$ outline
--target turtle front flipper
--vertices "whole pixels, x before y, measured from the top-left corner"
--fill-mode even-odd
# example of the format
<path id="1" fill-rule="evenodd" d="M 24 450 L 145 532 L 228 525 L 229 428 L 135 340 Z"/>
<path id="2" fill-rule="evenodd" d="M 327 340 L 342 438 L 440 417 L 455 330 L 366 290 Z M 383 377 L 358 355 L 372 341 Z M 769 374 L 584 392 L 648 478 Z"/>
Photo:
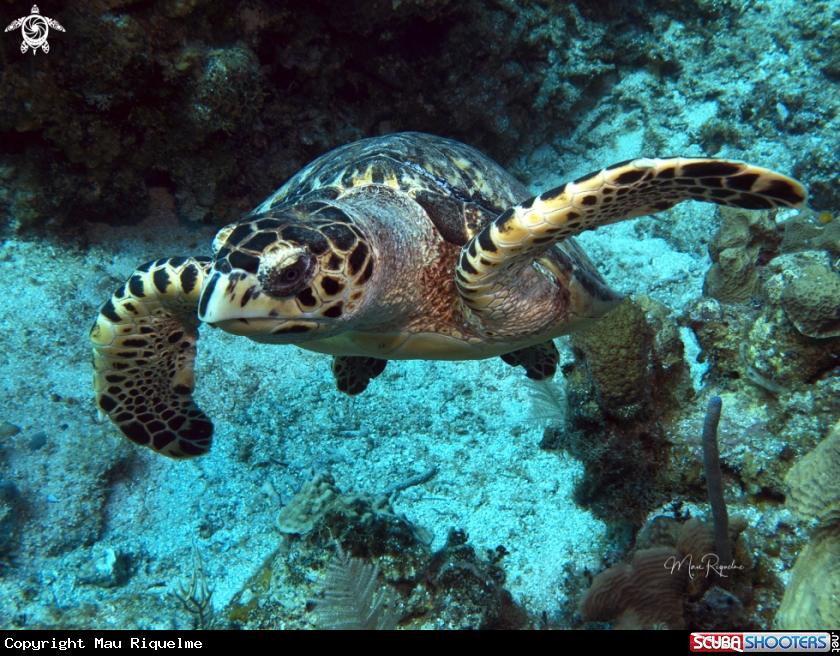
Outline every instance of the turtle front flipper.
<path id="1" fill-rule="evenodd" d="M 192 399 L 198 325 L 197 308 L 203 284 L 212 263 L 209 257 L 160 259 L 140 266 L 103 306 L 90 332 L 93 348 L 94 384 L 100 416 L 105 415 L 133 442 L 172 458 L 181 459 L 202 455 L 210 449 L 214 425 Z"/>
<path id="2" fill-rule="evenodd" d="M 555 243 L 601 226 L 670 209 L 680 202 L 690 199 L 741 208 L 759 210 L 782 207 L 801 208 L 807 196 L 804 186 L 787 176 L 739 161 L 707 158 L 684 158 L 652 159 L 642 158 L 614 165 L 529 199 L 506 211 L 485 227 L 462 248 L 456 272 L 456 285 L 465 302 L 476 313 L 494 319 L 505 316 L 504 304 L 509 291 L 500 274 L 514 263 L 533 258 Z"/>

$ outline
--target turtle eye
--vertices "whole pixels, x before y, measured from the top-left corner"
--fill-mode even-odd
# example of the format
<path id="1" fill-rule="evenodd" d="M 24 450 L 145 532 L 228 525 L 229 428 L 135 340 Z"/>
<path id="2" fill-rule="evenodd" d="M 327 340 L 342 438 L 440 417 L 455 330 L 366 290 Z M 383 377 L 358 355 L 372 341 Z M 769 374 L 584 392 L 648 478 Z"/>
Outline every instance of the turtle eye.
<path id="1" fill-rule="evenodd" d="M 293 295 L 302 290 L 310 281 L 314 272 L 315 264 L 315 258 L 308 253 L 303 253 L 300 258 L 291 264 L 268 271 L 259 275 L 261 287 L 268 295 L 278 297 Z"/>

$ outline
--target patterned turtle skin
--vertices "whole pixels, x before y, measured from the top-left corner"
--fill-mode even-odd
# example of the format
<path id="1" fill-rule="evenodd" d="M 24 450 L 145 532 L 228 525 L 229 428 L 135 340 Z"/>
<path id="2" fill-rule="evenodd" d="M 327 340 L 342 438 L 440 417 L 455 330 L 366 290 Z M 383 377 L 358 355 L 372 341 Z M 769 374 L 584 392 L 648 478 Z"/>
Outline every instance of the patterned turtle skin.
<path id="1" fill-rule="evenodd" d="M 178 460 L 202 455 L 210 449 L 214 425 L 192 400 L 198 326 L 203 323 L 264 343 L 289 344 L 334 356 L 333 370 L 339 390 L 358 395 L 391 359 L 464 360 L 499 356 L 537 380 L 554 375 L 558 356 L 552 340 L 597 320 L 620 302 L 621 296 L 610 289 L 573 237 L 581 232 L 630 218 L 660 212 L 689 199 L 749 209 L 799 208 L 806 200 L 805 187 L 786 176 L 738 161 L 706 158 L 638 159 L 619 163 L 534 197 L 510 174 L 475 149 L 455 141 L 418 133 L 399 133 L 354 142 L 327 153 L 302 170 L 241 221 L 222 228 L 213 240 L 212 257 L 174 257 L 142 264 L 104 305 L 89 334 L 94 346 L 94 383 L 98 408 L 133 442 Z"/>

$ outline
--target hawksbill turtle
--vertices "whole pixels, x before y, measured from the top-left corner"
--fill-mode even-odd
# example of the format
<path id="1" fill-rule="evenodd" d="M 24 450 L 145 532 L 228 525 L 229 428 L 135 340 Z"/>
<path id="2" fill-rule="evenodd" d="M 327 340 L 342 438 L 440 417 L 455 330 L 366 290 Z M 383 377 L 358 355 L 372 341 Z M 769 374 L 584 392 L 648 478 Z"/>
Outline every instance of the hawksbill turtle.
<path id="1" fill-rule="evenodd" d="M 800 183 L 781 174 L 739 161 L 707 158 L 636 159 L 622 162 L 535 196 L 504 169 L 470 146 L 422 133 L 399 133 L 357 141 L 326 153 L 304 168 L 243 219 L 218 231 L 213 242 L 211 256 L 161 258 L 141 265 L 102 307 L 91 330 L 96 405 L 131 441 L 173 458 L 199 457 L 210 449 L 213 424 L 192 399 L 198 327 L 202 322 L 262 343 L 287 344 L 334 356 L 332 368 L 339 389 L 351 395 L 361 393 L 392 359 L 465 360 L 500 356 L 509 364 L 523 366 L 531 379 L 553 376 L 559 356 L 551 340 L 596 321 L 621 301 L 621 295 L 610 289 L 573 237 L 581 232 L 626 219 L 661 212 L 689 199 L 754 210 L 803 206 L 807 192 Z"/>

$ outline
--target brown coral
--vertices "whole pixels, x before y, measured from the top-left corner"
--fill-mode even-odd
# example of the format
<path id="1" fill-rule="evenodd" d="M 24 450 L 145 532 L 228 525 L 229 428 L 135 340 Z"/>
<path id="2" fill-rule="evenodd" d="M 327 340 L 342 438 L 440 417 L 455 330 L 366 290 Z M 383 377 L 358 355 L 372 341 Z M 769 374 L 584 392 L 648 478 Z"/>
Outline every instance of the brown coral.
<path id="1" fill-rule="evenodd" d="M 793 568 L 790 582 L 775 620 L 776 628 L 784 630 L 817 630 L 840 625 L 840 551 L 840 525 L 831 525 L 816 532 L 811 541 L 799 555 Z"/>
<path id="2" fill-rule="evenodd" d="M 840 519 L 840 421 L 817 447 L 796 463 L 786 476 L 785 483 L 791 488 L 786 500 L 787 507 L 798 517 L 805 520 L 814 518 L 823 523 Z"/>
<path id="3" fill-rule="evenodd" d="M 804 210 L 786 222 L 783 240 L 781 246 L 783 252 L 788 253 L 816 250 L 827 250 L 836 256 L 840 254 L 840 221 L 834 220 L 827 224 L 815 223 L 816 213 L 812 211 Z"/>
<path id="4" fill-rule="evenodd" d="M 673 547 L 676 543 L 680 531 L 681 525 L 677 520 L 669 517 L 660 515 L 652 519 L 650 523 L 641 531 L 636 540 L 636 550 L 648 549 L 654 547 Z"/>
<path id="5" fill-rule="evenodd" d="M 720 207 L 719 212 L 721 226 L 709 243 L 709 253 L 713 262 L 717 262 L 720 255 L 724 250 L 732 248 L 740 248 L 748 251 L 751 256 L 755 258 L 761 248 L 771 248 L 777 243 L 779 239 L 774 222 L 769 213 L 765 211 L 759 212 L 751 211 L 738 208 Z"/>
<path id="6" fill-rule="evenodd" d="M 702 610 L 704 622 L 725 619 L 724 605 L 712 603 L 716 600 L 732 598 L 739 607 L 752 595 L 751 585 L 741 579 L 734 596 L 728 592 L 723 595 L 702 596 L 718 579 L 709 573 L 721 571 L 716 556 L 714 526 L 695 517 L 682 524 L 671 518 L 657 516 L 638 536 L 632 566 L 625 564 L 612 567 L 596 576 L 590 588 L 580 601 L 579 610 L 582 621 L 605 621 L 616 619 L 616 629 L 662 628 L 685 629 L 684 598 L 699 600 L 692 608 L 691 619 L 695 620 L 698 611 Z M 748 524 L 743 516 L 734 516 L 729 525 L 729 537 L 735 543 Z M 738 564 L 746 562 L 749 558 L 742 549 L 737 549 Z M 727 579 L 737 573 L 731 570 L 726 572 Z M 750 569 L 741 564 L 737 569 Z"/>
<path id="7" fill-rule="evenodd" d="M 572 335 L 572 344 L 585 354 L 587 368 L 596 389 L 599 404 L 606 410 L 614 410 L 643 401 L 646 393 L 647 370 L 650 360 L 650 333 L 643 310 L 632 300 L 627 298 L 593 327 Z"/>
<path id="8" fill-rule="evenodd" d="M 816 519 L 821 523 L 811 537 L 811 541 L 799 555 L 793 568 L 789 585 L 776 618 L 776 626 L 780 629 L 814 630 L 819 627 L 836 626 L 840 620 L 840 605 L 836 602 L 840 596 L 840 498 L 840 421 L 823 441 L 792 468 L 785 480 L 790 489 L 786 502 L 787 507 L 800 519 Z"/>
<path id="9" fill-rule="evenodd" d="M 758 275 L 755 265 L 755 261 L 745 248 L 727 248 L 721 252 L 718 261 L 707 271 L 704 287 L 704 293 L 721 301 L 729 303 L 743 303 L 749 301 L 758 286 Z"/>
<path id="10" fill-rule="evenodd" d="M 840 336 L 840 276 L 827 266 L 819 264 L 814 264 L 803 269 L 801 275 L 786 285 L 782 292 L 781 303 L 786 315 L 801 333 L 809 337 L 822 338 Z"/>
<path id="11" fill-rule="evenodd" d="M 724 208 L 719 209 L 721 227 L 709 243 L 709 253 L 714 264 L 707 273 L 704 288 L 705 294 L 727 303 L 743 303 L 749 301 L 758 287 L 758 273 L 755 266 L 761 249 L 776 250 L 779 240 L 773 220 L 767 212 L 751 212 L 736 208 Z"/>
<path id="12" fill-rule="evenodd" d="M 672 629 L 684 629 L 683 608 L 683 594 L 688 578 L 688 570 L 675 566 L 683 557 L 676 549 L 665 547 L 656 547 L 635 552 L 631 566 L 626 564 L 611 568 L 597 575 L 578 606 L 582 621 L 605 621 L 616 619 L 615 629 L 649 629 L 665 627 Z"/>
<path id="13" fill-rule="evenodd" d="M 676 547 L 685 555 L 691 555 L 695 563 L 700 562 L 704 555 L 716 553 L 714 529 L 713 525 L 697 518 L 692 518 L 682 525 L 677 536 Z M 731 541 L 735 542 L 748 525 L 747 521 L 741 514 L 731 517 L 729 524 L 729 536 Z"/>
<path id="14" fill-rule="evenodd" d="M 686 563 L 698 568 L 691 575 L 687 590 L 690 597 L 699 594 L 712 583 L 717 580 L 717 576 L 711 578 L 709 574 L 712 570 L 719 571 L 718 565 L 730 566 L 732 563 L 718 563 L 714 525 L 693 517 L 680 528 L 676 543 L 677 549 L 687 558 Z M 739 515 L 731 518 L 728 529 L 730 541 L 735 542 L 747 526 L 746 519 Z M 731 572 L 723 570 L 727 579 L 731 577 Z"/>

